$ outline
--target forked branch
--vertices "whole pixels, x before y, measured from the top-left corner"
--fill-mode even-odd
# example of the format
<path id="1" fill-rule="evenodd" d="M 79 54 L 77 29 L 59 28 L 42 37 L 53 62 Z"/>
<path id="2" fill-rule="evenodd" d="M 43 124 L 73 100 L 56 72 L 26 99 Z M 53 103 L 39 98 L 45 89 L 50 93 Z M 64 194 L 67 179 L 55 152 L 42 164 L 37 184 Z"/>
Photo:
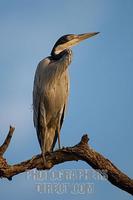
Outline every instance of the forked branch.
<path id="1" fill-rule="evenodd" d="M 97 170 L 100 174 L 105 176 L 105 172 L 106 173 L 106 177 L 109 182 L 121 189 L 133 195 L 133 179 L 130 178 L 125 174 L 118 169 L 113 163 L 91 148 L 88 144 L 88 140 L 89 140 L 87 135 L 84 135 L 81 139 L 80 143 L 72 147 L 68 147 L 57 150 L 51 153 L 47 153 L 46 157 L 47 161 L 49 164 L 49 169 L 50 169 L 55 165 L 68 161 L 76 161 L 80 160 L 84 161 L 94 169 Z M 38 155 L 34 156 L 30 159 L 14 165 L 9 165 L 3 157 L 4 152 L 6 151 L 11 139 L 14 130 L 11 126 L 7 137 L 5 141 L 1 147 L 0 148 L 0 177 L 2 178 L 6 178 L 11 179 L 13 176 L 26 171 L 34 168 L 39 169 L 45 170 L 44 166 L 43 165 L 43 160 L 41 156 L 42 155 Z M 104 175 L 103 173 L 104 170 Z"/>

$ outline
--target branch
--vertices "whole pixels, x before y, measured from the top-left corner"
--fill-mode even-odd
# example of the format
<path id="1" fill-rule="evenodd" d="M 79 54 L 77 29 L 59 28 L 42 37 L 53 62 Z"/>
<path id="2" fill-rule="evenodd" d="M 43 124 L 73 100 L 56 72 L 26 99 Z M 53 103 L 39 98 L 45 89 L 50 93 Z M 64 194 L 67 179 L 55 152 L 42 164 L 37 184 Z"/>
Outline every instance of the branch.
<path id="1" fill-rule="evenodd" d="M 103 171 L 106 172 L 106 177 L 109 182 L 121 189 L 133 195 L 133 179 L 131 179 L 125 174 L 118 169 L 113 163 L 91 148 L 88 144 L 88 140 L 89 140 L 87 135 L 84 135 L 81 140 L 78 144 L 72 147 L 68 147 L 57 150 L 51 153 L 47 153 L 46 155 L 46 159 L 48 163 L 49 169 L 50 169 L 55 165 L 68 161 L 76 161 L 80 160 L 84 161 L 94 169 L 99 171 L 98 172 L 103 176 L 105 176 L 105 172 L 103 175 Z M 40 155 L 33 156 L 31 159 L 25 161 L 18 164 L 13 165 L 9 165 L 3 157 L 3 153 L 7 148 L 10 142 L 9 135 L 11 136 L 14 130 L 11 126 L 7 137 L 4 143 L 0 148 L 0 152 L 2 152 L 1 156 L 0 157 L 0 177 L 3 178 L 8 178 L 10 181 L 13 176 L 14 176 L 18 174 L 34 168 L 41 170 L 45 170 L 47 168 L 44 168 L 42 156 Z M 1 147 L 5 144 L 7 144 L 3 152 L 3 147 Z"/>
<path id="2" fill-rule="evenodd" d="M 8 147 L 12 137 L 13 133 L 15 129 L 15 128 L 10 126 L 8 134 L 3 144 L 1 145 L 0 150 L 0 156 L 4 156 L 3 155 L 6 151 Z"/>

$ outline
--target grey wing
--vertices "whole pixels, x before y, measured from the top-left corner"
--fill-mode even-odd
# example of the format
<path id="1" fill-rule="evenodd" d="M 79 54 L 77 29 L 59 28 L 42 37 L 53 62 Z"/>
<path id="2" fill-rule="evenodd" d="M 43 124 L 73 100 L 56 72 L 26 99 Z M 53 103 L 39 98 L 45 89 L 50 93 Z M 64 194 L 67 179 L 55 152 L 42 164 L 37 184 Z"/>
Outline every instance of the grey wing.
<path id="1" fill-rule="evenodd" d="M 37 127 L 38 123 L 38 111 L 40 99 L 39 88 L 39 79 L 37 71 L 37 69 L 35 75 L 34 79 L 33 94 L 33 118 L 34 126 Z"/>
<path id="2" fill-rule="evenodd" d="M 34 125 L 36 129 L 37 135 L 41 149 L 42 147 L 42 141 L 44 136 L 41 135 L 40 127 L 41 125 L 45 126 L 45 109 L 44 104 L 42 100 L 41 88 L 42 84 L 42 77 L 41 77 L 43 66 L 42 67 L 40 63 L 39 63 L 38 67 L 37 67 L 34 80 L 33 93 L 33 119 Z"/>

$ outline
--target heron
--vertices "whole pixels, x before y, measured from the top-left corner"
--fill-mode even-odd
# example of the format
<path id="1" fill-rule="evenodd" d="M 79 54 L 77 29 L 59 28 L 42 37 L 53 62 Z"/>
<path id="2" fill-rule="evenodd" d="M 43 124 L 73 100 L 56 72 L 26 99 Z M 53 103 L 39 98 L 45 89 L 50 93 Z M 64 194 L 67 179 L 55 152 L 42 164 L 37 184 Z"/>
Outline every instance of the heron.
<path id="1" fill-rule="evenodd" d="M 57 40 L 51 51 L 51 55 L 47 57 L 40 61 L 38 65 L 35 73 L 33 91 L 33 120 L 41 150 L 43 159 L 44 161 L 44 165 L 47 166 L 46 155 L 47 152 L 52 152 L 58 139 L 58 145 L 61 149 L 60 138 L 60 133 L 63 122 L 67 104 L 68 100 L 70 84 L 69 77 L 68 67 L 72 60 L 72 52 L 71 47 L 90 37 L 94 36 L 100 32 L 90 32 L 92 33 L 76 34 L 68 34 L 63 36 Z"/>

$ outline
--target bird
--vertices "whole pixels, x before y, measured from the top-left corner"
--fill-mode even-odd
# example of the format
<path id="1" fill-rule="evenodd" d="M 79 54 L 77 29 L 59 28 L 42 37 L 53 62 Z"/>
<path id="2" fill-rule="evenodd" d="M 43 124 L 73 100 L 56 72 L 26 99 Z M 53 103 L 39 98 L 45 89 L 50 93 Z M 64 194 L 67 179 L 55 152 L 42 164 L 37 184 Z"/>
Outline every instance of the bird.
<path id="1" fill-rule="evenodd" d="M 58 139 L 59 150 L 61 148 L 60 139 L 60 133 L 63 122 L 68 100 L 70 85 L 68 67 L 72 60 L 72 47 L 78 44 L 82 41 L 95 35 L 100 32 L 89 32 L 91 33 L 77 34 L 68 34 L 63 36 L 59 38 L 53 47 L 51 53 L 51 55 L 41 60 L 38 65 L 35 73 L 33 89 L 33 117 L 34 125 L 36 129 L 37 136 L 40 146 L 42 155 L 44 162 L 44 166 L 47 167 L 46 154 L 48 152 L 52 152 Z"/>

